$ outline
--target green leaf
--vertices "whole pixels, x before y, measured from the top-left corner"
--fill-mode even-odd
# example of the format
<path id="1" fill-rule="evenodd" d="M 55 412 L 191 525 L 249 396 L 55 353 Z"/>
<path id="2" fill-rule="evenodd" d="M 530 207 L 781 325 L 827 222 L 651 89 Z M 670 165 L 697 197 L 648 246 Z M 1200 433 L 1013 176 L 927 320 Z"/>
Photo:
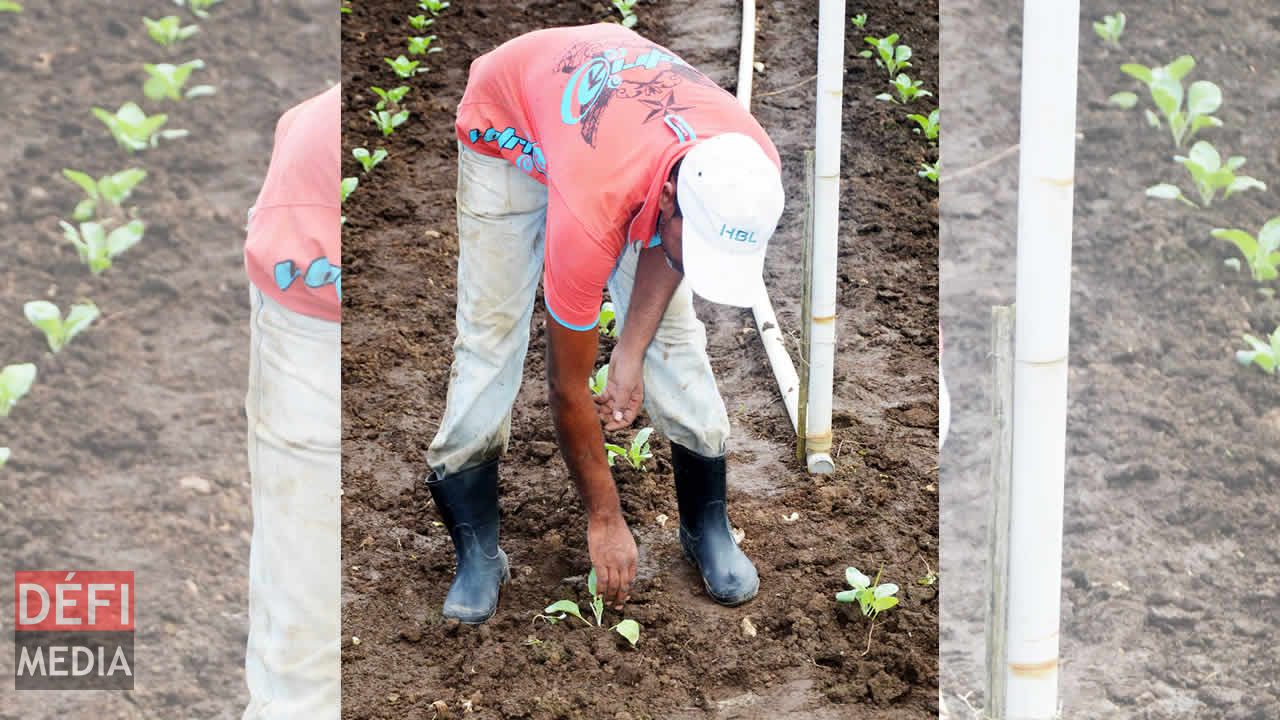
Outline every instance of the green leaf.
<path id="1" fill-rule="evenodd" d="M 23 6 L 17 2 L 10 0 L 0 0 L 0 12 L 22 13 L 23 9 Z"/>
<path id="2" fill-rule="evenodd" d="M 866 588 L 871 584 L 871 579 L 854 567 L 847 567 L 845 573 L 845 577 L 847 584 L 854 588 L 861 590 Z"/>
<path id="3" fill-rule="evenodd" d="M 1145 194 L 1149 197 L 1160 199 L 1173 200 L 1182 197 L 1182 191 L 1176 186 L 1165 183 L 1146 188 Z"/>
<path id="4" fill-rule="evenodd" d="M 1145 85 L 1150 85 L 1153 80 L 1153 75 L 1151 69 L 1143 65 L 1131 63 L 1121 65 L 1121 71 L 1140 81 Z"/>
<path id="5" fill-rule="evenodd" d="M 872 601 L 871 606 L 874 612 L 878 613 L 891 608 L 899 604 L 899 599 L 891 596 L 879 596 Z"/>
<path id="6" fill-rule="evenodd" d="M 632 448 L 639 451 L 647 442 L 654 429 L 651 427 L 646 427 L 638 432 L 632 442 Z"/>
<path id="7" fill-rule="evenodd" d="M 1193 70 L 1196 64 L 1194 58 L 1189 55 L 1185 55 L 1176 59 L 1168 65 L 1165 69 L 1169 76 L 1175 80 L 1180 81 Z"/>
<path id="8" fill-rule="evenodd" d="M 856 602 L 856 590 L 847 590 L 836 593 L 835 598 L 837 602 L 848 603 Z"/>
<path id="9" fill-rule="evenodd" d="M 1225 240 L 1234 244 L 1245 257 L 1246 261 L 1252 262 L 1252 258 L 1257 254 L 1258 243 L 1253 236 L 1242 230 L 1236 229 L 1223 229 L 1219 228 L 1211 231 L 1211 236 L 1218 239 Z"/>
<path id="10" fill-rule="evenodd" d="M 141 220 L 134 220 L 112 231 L 106 238 L 106 250 L 108 257 L 112 259 L 136 245 L 142 238 L 146 227 Z"/>
<path id="11" fill-rule="evenodd" d="M 591 605 L 597 626 L 601 626 L 604 608 L 604 598 L 599 595 L 594 595 Z"/>
<path id="12" fill-rule="evenodd" d="M 1237 192 L 1254 189 L 1259 190 L 1266 190 L 1266 183 L 1249 176 L 1236 176 L 1227 187 L 1223 197 L 1228 197 Z"/>
<path id="13" fill-rule="evenodd" d="M 568 600 L 562 600 L 549 605 L 543 612 L 547 614 L 557 614 L 562 617 L 566 614 L 574 616 L 589 626 L 590 624 L 582 615 L 578 606 L 575 602 Z"/>
<path id="14" fill-rule="evenodd" d="M 1195 115 L 1209 115 L 1218 110 L 1222 103 L 1222 93 L 1219 87 L 1212 82 L 1204 81 L 1198 81 L 1190 85 L 1187 96 L 1187 105 L 1188 111 Z"/>
<path id="15" fill-rule="evenodd" d="M 594 597 L 598 595 L 597 588 L 597 573 L 594 567 L 592 567 L 587 578 L 587 586 L 589 594 Z"/>
<path id="16" fill-rule="evenodd" d="M 613 628 L 619 634 L 628 640 L 629 644 L 634 648 L 638 641 L 641 629 L 639 623 L 631 619 L 624 619 Z"/>
<path id="17" fill-rule="evenodd" d="M 874 596 L 877 598 L 887 597 L 895 594 L 899 591 L 899 587 L 893 583 L 886 583 L 877 586 L 874 590 Z"/>
<path id="18" fill-rule="evenodd" d="M 0 417 L 7 417 L 10 411 L 17 401 L 28 393 L 37 375 L 36 365 L 30 363 L 7 365 L 0 372 Z"/>
<path id="19" fill-rule="evenodd" d="M 0 447 L 0 468 L 3 468 L 9 459 L 10 457 L 10 449 L 7 447 Z"/>
<path id="20" fill-rule="evenodd" d="M 1132 109 L 1138 101 L 1138 97 L 1136 93 L 1124 91 L 1126 92 L 1118 92 L 1110 96 L 1108 103 L 1124 109 Z"/>
<path id="21" fill-rule="evenodd" d="M 85 173 L 69 169 L 63 169 L 63 175 L 70 180 L 79 186 L 91 199 L 95 200 L 99 198 L 98 183 L 92 177 Z"/>
<path id="22" fill-rule="evenodd" d="M 63 330 L 63 324 L 61 312 L 52 302 L 42 301 L 31 301 L 24 304 L 24 314 L 27 320 L 44 334 L 50 350 L 55 353 L 59 352 L 65 343 L 66 339 Z"/>
<path id="23" fill-rule="evenodd" d="M 63 324 L 64 344 L 69 342 L 81 332 L 89 327 L 100 315 L 99 309 L 91 302 L 72 305 Z"/>

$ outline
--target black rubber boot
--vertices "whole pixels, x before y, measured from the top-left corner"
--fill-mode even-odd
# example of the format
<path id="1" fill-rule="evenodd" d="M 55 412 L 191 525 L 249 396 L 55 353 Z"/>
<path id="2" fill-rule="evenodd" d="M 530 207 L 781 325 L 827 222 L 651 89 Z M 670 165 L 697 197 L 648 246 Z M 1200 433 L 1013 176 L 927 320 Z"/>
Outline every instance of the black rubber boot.
<path id="1" fill-rule="evenodd" d="M 428 477 L 427 485 L 453 541 L 457 563 L 456 575 L 443 605 L 443 616 L 469 624 L 483 623 L 496 612 L 501 585 L 511 580 L 507 555 L 499 548 L 498 463 L 496 459 L 482 465 L 441 478 L 433 474 Z"/>
<path id="2" fill-rule="evenodd" d="M 685 556 L 701 574 L 707 592 L 718 603 L 729 607 L 745 603 L 758 593 L 759 580 L 756 568 L 735 542 L 727 515 L 726 500 L 726 462 L 724 457 L 704 457 L 672 442 L 672 457 L 680 519 L 680 540 Z"/>

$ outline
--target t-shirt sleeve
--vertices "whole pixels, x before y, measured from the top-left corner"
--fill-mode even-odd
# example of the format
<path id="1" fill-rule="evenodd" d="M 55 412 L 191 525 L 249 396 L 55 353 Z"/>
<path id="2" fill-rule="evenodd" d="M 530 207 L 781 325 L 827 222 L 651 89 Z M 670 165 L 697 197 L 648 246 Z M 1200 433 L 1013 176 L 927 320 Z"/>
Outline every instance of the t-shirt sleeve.
<path id="1" fill-rule="evenodd" d="M 554 192 L 550 192 L 548 202 L 546 243 L 543 277 L 544 295 L 549 312 L 555 320 L 565 327 L 580 331 L 592 330 L 596 327 L 604 290 L 617 260 L 610 248 L 620 245 L 618 238 L 600 236 L 584 227 Z"/>

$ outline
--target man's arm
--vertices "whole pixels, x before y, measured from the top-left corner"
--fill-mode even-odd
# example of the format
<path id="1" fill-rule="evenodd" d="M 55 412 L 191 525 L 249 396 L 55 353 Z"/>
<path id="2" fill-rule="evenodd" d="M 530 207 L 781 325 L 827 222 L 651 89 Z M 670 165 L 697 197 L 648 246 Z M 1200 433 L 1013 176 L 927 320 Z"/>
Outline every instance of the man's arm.
<path id="1" fill-rule="evenodd" d="M 588 519 L 588 544 L 592 563 L 597 572 L 598 588 L 607 601 L 620 608 L 636 575 L 637 549 L 621 511 L 619 499 L 608 465 L 603 436 L 588 387 L 598 343 L 598 332 L 594 327 L 587 331 L 576 331 L 562 325 L 548 313 L 546 319 L 547 335 L 547 373 L 549 402 L 561 452 L 587 511 Z"/>
<path id="2" fill-rule="evenodd" d="M 617 430 L 629 426 L 639 412 L 643 399 L 643 362 L 645 353 L 654 336 L 673 295 L 683 276 L 668 265 L 661 247 L 655 246 L 641 250 L 621 336 L 611 356 L 606 390 L 597 400 L 601 417 L 607 430 Z"/>

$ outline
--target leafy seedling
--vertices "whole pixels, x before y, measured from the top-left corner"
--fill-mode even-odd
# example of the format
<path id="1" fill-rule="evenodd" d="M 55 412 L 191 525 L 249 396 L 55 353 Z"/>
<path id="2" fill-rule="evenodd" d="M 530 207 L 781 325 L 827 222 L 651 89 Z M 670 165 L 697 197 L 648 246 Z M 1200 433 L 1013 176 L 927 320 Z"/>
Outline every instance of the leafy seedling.
<path id="1" fill-rule="evenodd" d="M 1243 337 L 1244 341 L 1250 345 L 1252 349 L 1237 351 L 1236 358 L 1239 363 L 1247 367 L 1254 364 L 1268 374 L 1275 374 L 1277 368 L 1280 364 L 1280 327 L 1265 340 L 1246 333 Z M 0 404 L 0 411 L 4 406 Z"/>
<path id="2" fill-rule="evenodd" d="M 1096 34 L 1107 44 L 1117 49 L 1120 49 L 1120 40 L 1125 29 L 1126 18 L 1123 12 L 1118 12 L 1113 15 L 1107 15 L 1100 21 L 1096 21 L 1092 24 Z"/>
<path id="3" fill-rule="evenodd" d="M 589 627 L 603 627 L 603 616 L 605 605 L 604 597 L 598 592 L 596 571 L 593 566 L 587 578 L 587 590 L 592 597 L 591 608 L 596 621 L 594 625 L 582 615 L 581 609 L 576 602 L 569 600 L 560 600 L 546 607 L 542 614 L 535 616 L 553 625 L 569 616 L 576 617 Z M 639 638 L 641 627 L 637 621 L 630 619 L 624 619 L 608 629 L 616 632 L 628 641 L 632 648 L 635 648 Z"/>
<path id="4" fill-rule="evenodd" d="M 163 47 L 171 47 L 183 40 L 190 38 L 199 32 L 199 27 L 195 25 L 182 26 L 180 17 L 173 15 L 156 20 L 144 16 L 143 21 L 149 36 L 154 42 Z"/>
<path id="5" fill-rule="evenodd" d="M 1262 282 L 1276 279 L 1280 274 L 1277 267 L 1280 263 L 1280 216 L 1268 221 L 1261 229 L 1256 238 L 1244 230 L 1219 228 L 1211 231 L 1212 237 L 1233 243 L 1240 251 L 1255 281 Z"/>
<path id="6" fill-rule="evenodd" d="M 940 109 L 935 109 L 927 116 L 916 114 L 909 114 L 907 117 L 919 126 L 913 129 L 914 133 L 921 134 L 928 140 L 932 142 L 938 140 L 940 129 Z"/>
<path id="7" fill-rule="evenodd" d="M 386 109 L 389 105 L 394 108 L 398 107 L 399 103 L 410 90 L 410 86 L 399 86 L 390 90 L 385 90 L 378 87 L 370 87 L 370 91 L 380 98 L 379 102 L 376 105 L 374 109 L 380 111 Z"/>
<path id="8" fill-rule="evenodd" d="M 408 19 L 410 26 L 416 30 L 421 31 L 434 24 L 435 20 L 427 17 L 424 15 L 417 15 L 413 16 L 409 16 Z"/>
<path id="9" fill-rule="evenodd" d="M 23 6 L 20 4 L 11 0 L 0 0 L 0 12 L 19 13 L 23 12 Z"/>
<path id="10" fill-rule="evenodd" d="M 160 139 L 175 139 L 184 137 L 189 133 L 185 130 L 160 130 L 167 121 L 167 114 L 147 115 L 136 103 L 127 102 L 114 113 L 98 107 L 91 108 L 93 113 L 109 130 L 120 146 L 131 152 L 135 152 L 156 147 Z"/>
<path id="11" fill-rule="evenodd" d="M 1188 156 L 1175 156 L 1174 160 L 1184 166 L 1193 179 L 1200 201 L 1199 205 L 1187 198 L 1176 185 L 1164 183 L 1146 189 L 1147 196 L 1159 199 L 1178 200 L 1190 206 L 1209 208 L 1220 190 L 1224 199 L 1228 199 L 1233 193 L 1253 189 L 1266 190 L 1266 184 L 1250 176 L 1238 175 L 1234 172 L 1246 163 L 1243 156 L 1230 156 L 1224 164 L 1218 151 L 1207 141 L 1199 141 L 1192 146 Z"/>
<path id="12" fill-rule="evenodd" d="M 385 137 L 394 133 L 395 129 L 404 124 L 407 120 L 410 114 L 408 109 L 396 113 L 392 113 L 386 110 L 378 111 L 370 111 L 370 115 Z"/>
<path id="13" fill-rule="evenodd" d="M 396 73 L 400 78 L 410 78 L 419 72 L 425 72 L 426 68 L 419 69 L 420 61 L 409 60 L 405 55 L 400 55 L 396 59 L 384 58 L 384 60 Z"/>
<path id="14" fill-rule="evenodd" d="M 357 188 L 360 180 L 356 177 L 346 177 L 341 180 L 341 201 L 344 205 L 348 198 Z"/>
<path id="15" fill-rule="evenodd" d="M 144 223 L 139 220 L 135 220 L 116 228 L 109 233 L 102 224 L 94 222 L 85 222 L 80 224 L 79 229 L 65 221 L 59 222 L 64 231 L 64 237 L 76 247 L 81 262 L 87 265 L 93 274 L 98 274 L 111 267 L 115 258 L 135 245 L 142 239 L 145 229 Z"/>
<path id="16" fill-rule="evenodd" d="M 546 607 L 543 612 L 544 614 L 538 616 L 552 625 L 570 615 L 577 618 L 589 627 L 592 626 L 590 622 L 584 618 L 578 605 L 574 602 L 570 600 L 560 600 Z"/>
<path id="17" fill-rule="evenodd" d="M 613 302 L 604 302 L 602 304 L 598 320 L 598 327 L 601 334 L 607 337 L 612 337 L 616 338 L 618 334 L 616 319 L 616 311 Z"/>
<path id="18" fill-rule="evenodd" d="M 931 182 L 936 184 L 938 182 L 939 174 L 938 163 L 921 162 L 921 170 L 917 171 L 917 175 L 930 181 Z"/>
<path id="19" fill-rule="evenodd" d="M 607 363 L 603 365 L 594 373 L 589 382 L 589 386 L 590 390 L 594 396 L 600 396 L 606 388 L 609 364 Z"/>
<path id="20" fill-rule="evenodd" d="M 636 25 L 638 18 L 634 11 L 637 0 L 612 0 L 612 5 L 620 14 L 622 18 L 621 23 L 623 27 L 631 28 Z"/>
<path id="21" fill-rule="evenodd" d="M 131 168 L 96 179 L 85 173 L 70 169 L 63 169 L 63 175 L 81 188 L 88 196 L 77 204 L 72 216 L 75 220 L 81 222 L 93 219 L 96 213 L 99 218 L 106 218 L 123 214 L 122 204 L 130 195 L 132 191 L 147 175 L 146 170 Z"/>
<path id="22" fill-rule="evenodd" d="M 28 393 L 37 375 L 36 365 L 29 363 L 19 364 L 9 365 L 0 370 L 0 417 L 7 417 L 16 402 Z"/>
<path id="23" fill-rule="evenodd" d="M 44 333 L 50 350 L 56 354 L 73 338 L 88 327 L 100 314 L 98 308 L 91 302 L 72 305 L 64 319 L 59 308 L 53 303 L 46 301 L 31 301 L 24 304 L 24 314 L 29 322 Z"/>
<path id="24" fill-rule="evenodd" d="M 892 93 L 883 93 L 875 97 L 877 100 L 893 102 L 899 104 L 908 104 L 921 97 L 927 97 L 933 95 L 929 91 L 922 89 L 923 81 L 912 81 L 906 74 L 900 73 L 889 83 L 897 94 L 896 98 Z"/>
<path id="25" fill-rule="evenodd" d="M 867 13 L 859 13 L 851 18 L 851 23 L 859 29 L 864 29 L 867 21 Z"/>
<path id="26" fill-rule="evenodd" d="M 653 427 L 647 427 L 637 432 L 630 445 L 626 448 L 610 443 L 605 444 L 608 457 L 608 465 L 613 467 L 617 458 L 622 458 L 631 468 L 639 470 L 645 470 L 644 464 L 646 460 L 651 459 L 652 455 L 648 440 L 653 431 Z"/>
<path id="27" fill-rule="evenodd" d="M 195 15 L 203 19 L 209 16 L 208 10 L 223 0 L 174 0 L 175 4 L 180 7 L 186 7 Z"/>
<path id="28" fill-rule="evenodd" d="M 598 592 L 597 581 L 597 574 L 594 566 L 590 571 L 587 580 L 588 593 L 592 596 L 591 607 L 596 620 L 596 625 L 601 627 L 604 608 L 604 597 Z"/>
<path id="29" fill-rule="evenodd" d="M 421 55 L 442 52 L 442 48 L 436 47 L 431 47 L 432 43 L 438 38 L 434 35 L 422 37 L 412 37 L 408 38 L 408 50 L 410 55 Z"/>
<path id="30" fill-rule="evenodd" d="M 419 4 L 420 9 L 430 12 L 433 16 L 437 16 L 442 11 L 450 6 L 450 3 L 442 0 L 421 0 Z"/>
<path id="31" fill-rule="evenodd" d="M 197 59 L 178 65 L 165 63 L 157 64 L 144 64 L 144 69 L 149 76 L 144 83 L 143 92 L 149 100 L 158 101 L 166 99 L 177 101 L 216 94 L 216 89 L 210 85 L 197 85 L 183 92 L 183 89 L 192 72 L 205 66 L 202 60 Z"/>
<path id="32" fill-rule="evenodd" d="M 899 600 L 895 596 L 899 588 L 895 583 L 878 584 L 883 568 L 877 573 L 876 580 L 872 581 L 855 567 L 847 567 L 845 577 L 847 582 L 853 589 L 837 593 L 835 599 L 841 603 L 858 603 L 863 615 L 869 617 L 872 621 L 868 631 L 867 648 L 862 655 L 867 654 L 870 650 L 872 634 L 875 626 L 875 620 L 881 612 L 890 609 L 898 604 Z"/>
<path id="33" fill-rule="evenodd" d="M 388 157 L 388 152 L 382 148 L 378 148 L 372 153 L 366 148 L 361 147 L 353 149 L 352 154 L 362 166 L 366 174 Z"/>
<path id="34" fill-rule="evenodd" d="M 1161 115 L 1149 112 L 1147 116 L 1148 122 L 1157 128 L 1161 126 L 1161 116 L 1168 125 L 1176 147 L 1182 147 L 1201 130 L 1210 127 L 1222 127 L 1222 121 L 1212 116 L 1222 105 L 1222 92 L 1216 84 L 1208 81 L 1195 81 L 1184 91 L 1182 82 L 1195 66 L 1195 60 L 1188 55 L 1182 56 L 1165 66 L 1152 68 L 1132 63 L 1122 65 L 1121 70 L 1148 87 L 1150 95 Z"/>
<path id="35" fill-rule="evenodd" d="M 896 77 L 901 70 L 911 67 L 909 60 L 913 53 L 909 46 L 898 44 L 899 35 L 895 33 L 882 38 L 870 36 L 864 38 L 865 42 L 871 45 L 878 56 L 875 61 L 877 65 L 886 69 L 890 78 Z"/>

